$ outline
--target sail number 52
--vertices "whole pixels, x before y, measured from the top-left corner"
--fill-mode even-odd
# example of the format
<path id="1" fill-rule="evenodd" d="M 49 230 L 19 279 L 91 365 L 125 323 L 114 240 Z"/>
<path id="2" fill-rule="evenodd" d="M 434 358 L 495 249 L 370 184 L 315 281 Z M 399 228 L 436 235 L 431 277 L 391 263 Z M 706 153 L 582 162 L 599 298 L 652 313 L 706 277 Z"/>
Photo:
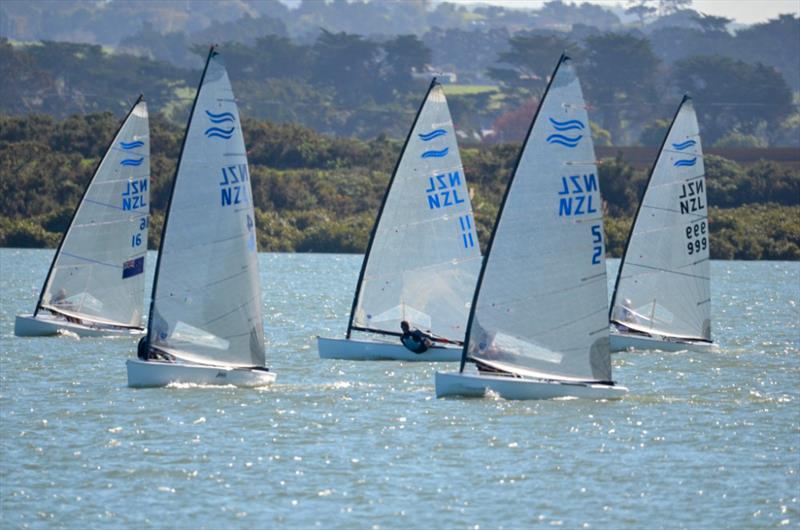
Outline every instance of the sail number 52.
<path id="1" fill-rule="evenodd" d="M 597 224 L 596 225 L 592 225 L 591 230 L 592 233 L 594 246 L 593 245 L 592 264 L 601 264 L 602 250 L 603 246 L 602 243 L 602 232 L 601 225 Z"/>

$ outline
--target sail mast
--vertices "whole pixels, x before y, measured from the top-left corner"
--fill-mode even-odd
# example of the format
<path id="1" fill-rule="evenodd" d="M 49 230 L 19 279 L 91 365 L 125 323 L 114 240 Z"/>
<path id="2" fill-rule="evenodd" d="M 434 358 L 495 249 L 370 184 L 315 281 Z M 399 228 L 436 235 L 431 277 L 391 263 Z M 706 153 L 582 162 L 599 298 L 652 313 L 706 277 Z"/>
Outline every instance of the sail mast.
<path id="1" fill-rule="evenodd" d="M 169 197 L 165 211 L 165 215 L 162 228 L 156 265 L 152 289 L 148 321 L 148 328 L 147 333 L 144 339 L 149 347 L 152 329 L 154 304 L 157 288 L 163 248 L 171 207 L 176 185 L 189 131 L 194 115 L 195 108 L 201 91 L 211 58 L 216 54 L 216 45 L 212 45 L 209 50 L 205 65 L 197 89 L 187 122 L 175 171 L 172 181 Z"/>
<path id="2" fill-rule="evenodd" d="M 369 260 L 370 254 L 381 218 L 394 181 L 421 113 L 433 88 L 437 85 L 437 79 L 435 76 L 431 82 L 425 95 L 419 107 L 408 133 L 384 194 L 375 222 L 373 225 L 365 254 L 363 259 L 351 308 L 346 337 L 349 339 L 354 328 L 353 323 L 355 317 L 355 313 L 362 287 L 362 284 Z M 383 332 L 387 334 L 393 334 L 389 332 Z"/>
<path id="3" fill-rule="evenodd" d="M 470 309 L 460 365 L 459 371 L 463 372 L 466 364 L 469 341 L 481 286 L 499 223 L 522 158 L 532 132 L 551 86 L 561 65 L 566 61 L 571 59 L 566 54 L 562 54 L 549 80 L 527 132 L 518 154 L 513 171 L 509 180 L 496 216 L 493 228 L 481 266 Z"/>
<path id="4" fill-rule="evenodd" d="M 96 178 L 101 167 L 108 156 L 118 136 L 138 104 L 144 101 L 144 97 L 142 93 L 131 107 L 125 117 L 120 123 L 117 129 L 106 147 L 104 154 L 95 167 L 91 178 L 84 189 L 79 201 L 73 212 L 66 230 L 63 233 L 56 251 L 52 260 L 46 277 L 41 290 L 33 315 L 35 317 L 38 313 L 52 276 L 53 270 L 63 246 L 70 232 L 73 223 L 84 200 Z"/>
<path id="5" fill-rule="evenodd" d="M 612 321 L 612 315 L 614 310 L 617 294 L 622 272 L 625 262 L 629 247 L 646 194 L 652 180 L 658 163 L 668 139 L 682 108 L 685 103 L 691 99 L 688 95 L 684 95 L 682 100 L 675 113 L 669 127 L 664 136 L 655 160 L 650 169 L 650 171 L 631 224 L 623 253 L 618 269 L 609 309 L 609 321 Z"/>

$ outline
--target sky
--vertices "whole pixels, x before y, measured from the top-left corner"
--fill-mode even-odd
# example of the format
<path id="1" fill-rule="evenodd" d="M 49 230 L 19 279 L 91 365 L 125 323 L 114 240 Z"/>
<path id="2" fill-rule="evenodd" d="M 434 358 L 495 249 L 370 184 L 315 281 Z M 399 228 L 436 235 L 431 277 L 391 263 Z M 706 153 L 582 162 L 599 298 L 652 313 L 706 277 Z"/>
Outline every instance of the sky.
<path id="1" fill-rule="evenodd" d="M 775 18 L 780 14 L 789 13 L 800 15 L 800 0 L 693 0 L 691 8 L 709 15 L 728 17 L 741 24 L 751 24 Z M 446 0 L 455 3 L 471 4 L 478 3 L 488 3 L 507 7 L 540 8 L 547 0 Z M 629 6 L 628 2 L 624 0 L 575 0 L 579 3 L 587 2 L 612 7 L 616 5 Z M 576 3 L 570 0 L 563 0 L 567 3 Z"/>

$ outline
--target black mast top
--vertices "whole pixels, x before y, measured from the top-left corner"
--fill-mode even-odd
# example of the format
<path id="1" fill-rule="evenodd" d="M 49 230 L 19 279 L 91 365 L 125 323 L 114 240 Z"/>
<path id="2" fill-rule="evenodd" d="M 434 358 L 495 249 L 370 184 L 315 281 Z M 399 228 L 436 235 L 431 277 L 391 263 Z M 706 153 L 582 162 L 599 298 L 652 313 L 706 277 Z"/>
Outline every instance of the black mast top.
<path id="1" fill-rule="evenodd" d="M 126 123 L 133 111 L 139 103 L 144 101 L 144 97 L 141 93 L 119 125 L 107 146 L 103 156 L 98 162 L 95 167 L 90 180 L 86 186 L 76 207 L 72 214 L 68 225 L 62 236 L 52 261 L 38 299 L 33 315 L 35 317 L 38 313 L 54 267 L 73 222 L 92 184 L 93 183 L 102 164 L 105 160 L 122 128 Z"/>
<path id="2" fill-rule="evenodd" d="M 400 333 L 395 333 L 379 330 L 374 330 L 366 328 L 354 327 L 353 322 L 364 276 L 376 233 L 388 198 L 400 164 L 403 158 L 414 129 L 431 92 L 438 83 L 435 76 L 431 82 L 409 130 L 399 157 L 398 158 L 379 209 L 377 217 L 371 231 L 369 240 L 358 279 L 350 314 L 346 338 L 350 338 L 352 330 L 363 331 L 369 331 L 392 335 L 400 336 Z"/>
<path id="3" fill-rule="evenodd" d="M 463 347 L 459 371 L 463 372 L 468 357 L 467 353 L 471 331 L 477 305 L 478 298 L 486 267 L 488 263 L 497 229 L 511 189 L 517 174 L 518 167 L 546 97 L 561 65 L 567 61 L 572 60 L 566 54 L 562 54 L 549 80 L 527 132 L 519 152 L 510 178 L 498 211 L 493 228 L 482 263 L 471 305 Z"/>
<path id="4" fill-rule="evenodd" d="M 609 322 L 613 322 L 612 316 L 617 294 L 617 291 L 621 277 L 631 239 L 639 216 L 642 205 L 659 160 L 677 118 L 684 104 L 691 99 L 688 95 L 684 95 L 681 102 L 663 139 L 655 160 L 651 168 L 631 225 L 629 231 L 625 246 L 618 270 L 609 308 Z"/>
<path id="5" fill-rule="evenodd" d="M 152 331 L 154 302 L 157 289 L 161 259 L 163 254 L 163 250 L 173 197 L 187 139 L 195 109 L 211 59 L 219 53 L 216 51 L 217 45 L 212 45 L 210 48 L 188 119 L 180 151 L 178 160 L 173 178 L 161 233 L 159 249 L 153 283 L 151 295 L 148 323 L 148 332 L 144 339 L 149 349 L 150 339 L 150 335 Z"/>

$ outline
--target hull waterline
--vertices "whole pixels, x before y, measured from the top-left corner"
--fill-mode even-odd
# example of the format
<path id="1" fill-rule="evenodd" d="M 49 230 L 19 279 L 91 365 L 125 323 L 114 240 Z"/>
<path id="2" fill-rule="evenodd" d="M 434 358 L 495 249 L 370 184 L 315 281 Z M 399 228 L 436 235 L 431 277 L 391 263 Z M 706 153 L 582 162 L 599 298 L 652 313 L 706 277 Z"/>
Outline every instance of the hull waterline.
<path id="1" fill-rule="evenodd" d="M 48 315 L 16 315 L 14 332 L 17 337 L 35 337 L 54 336 L 68 333 L 74 333 L 81 337 L 138 337 L 144 334 L 144 328 L 131 328 L 109 327 L 98 324 L 94 325 L 89 325 L 70 322 L 62 318 Z"/>
<path id="2" fill-rule="evenodd" d="M 130 359 L 126 361 L 129 388 L 163 387 L 175 383 L 206 385 L 231 385 L 241 387 L 258 387 L 268 385 L 274 382 L 276 378 L 276 374 L 263 369 L 218 367 L 203 365 L 157 361 L 144 361 L 137 359 Z"/>
<path id="3" fill-rule="evenodd" d="M 346 339 L 338 339 L 318 337 L 317 343 L 320 359 L 331 359 L 367 361 L 389 360 L 394 361 L 425 362 L 457 362 L 461 360 L 462 351 L 460 347 L 438 347 L 432 348 L 421 354 L 414 353 L 403 346 L 398 338 L 396 343 L 381 341 Z"/>
<path id="4" fill-rule="evenodd" d="M 483 397 L 490 391 L 505 399 L 514 400 L 529 400 L 563 398 L 568 397 L 590 399 L 620 399 L 628 392 L 627 388 L 614 385 L 562 382 L 477 374 L 435 372 L 436 397 Z"/>
<path id="5" fill-rule="evenodd" d="M 680 351 L 713 352 L 719 349 L 716 344 L 709 342 L 668 339 L 637 334 L 621 333 L 612 331 L 609 336 L 610 340 L 610 348 L 612 352 L 635 350 L 655 350 L 675 352 Z"/>

